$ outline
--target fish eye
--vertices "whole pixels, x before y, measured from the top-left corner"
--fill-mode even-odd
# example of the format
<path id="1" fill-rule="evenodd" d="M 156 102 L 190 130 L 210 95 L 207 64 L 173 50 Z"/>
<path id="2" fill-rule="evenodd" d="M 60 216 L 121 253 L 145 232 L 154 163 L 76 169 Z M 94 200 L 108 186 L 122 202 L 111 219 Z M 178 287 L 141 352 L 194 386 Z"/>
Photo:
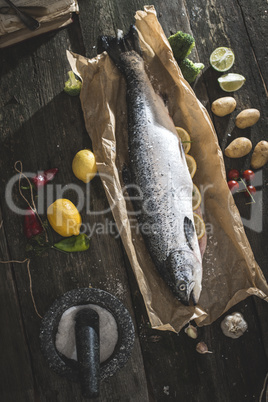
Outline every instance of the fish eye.
<path id="1" fill-rule="evenodd" d="M 186 289 L 186 285 L 184 284 L 180 284 L 179 287 L 180 292 L 181 291 L 185 291 Z"/>

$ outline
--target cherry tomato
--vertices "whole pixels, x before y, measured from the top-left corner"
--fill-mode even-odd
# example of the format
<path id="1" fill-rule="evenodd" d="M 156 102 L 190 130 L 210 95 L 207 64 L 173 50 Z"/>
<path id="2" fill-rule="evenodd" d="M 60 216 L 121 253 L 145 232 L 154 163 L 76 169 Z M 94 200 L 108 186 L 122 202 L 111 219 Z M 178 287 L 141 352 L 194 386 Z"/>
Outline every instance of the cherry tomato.
<path id="1" fill-rule="evenodd" d="M 254 195 L 256 192 L 256 188 L 254 186 L 250 185 L 248 187 L 247 185 L 247 190 L 249 191 L 251 195 Z M 249 193 L 246 191 L 246 193 L 245 193 L 247 197 L 250 197 Z"/>
<path id="2" fill-rule="evenodd" d="M 230 180 L 229 182 L 228 180 L 228 184 L 227 182 L 229 188 L 232 193 L 233 193 L 237 190 L 239 189 L 239 184 L 238 182 L 234 180 Z"/>
<path id="3" fill-rule="evenodd" d="M 242 176 L 244 179 L 245 180 L 248 182 L 252 182 L 254 180 L 255 174 L 252 170 L 248 169 L 249 170 L 245 170 L 242 175 Z"/>
<path id="4" fill-rule="evenodd" d="M 240 175 L 239 171 L 236 169 L 231 169 L 228 173 L 228 180 L 235 180 L 239 179 Z"/>

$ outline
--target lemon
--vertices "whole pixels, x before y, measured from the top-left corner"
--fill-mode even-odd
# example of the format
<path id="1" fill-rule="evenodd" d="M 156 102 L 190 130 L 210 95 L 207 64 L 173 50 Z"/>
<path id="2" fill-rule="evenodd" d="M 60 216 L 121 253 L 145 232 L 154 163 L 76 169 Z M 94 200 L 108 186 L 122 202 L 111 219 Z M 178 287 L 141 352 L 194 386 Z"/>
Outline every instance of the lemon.
<path id="1" fill-rule="evenodd" d="M 200 206 L 202 199 L 201 194 L 198 188 L 195 184 L 193 184 L 193 188 L 192 203 L 193 210 L 195 210 Z"/>
<path id="2" fill-rule="evenodd" d="M 246 80 L 245 77 L 239 74 L 233 73 L 228 73 L 218 78 L 218 81 L 221 88 L 222 89 L 227 92 L 232 92 L 236 91 L 241 88 L 244 84 Z"/>
<path id="3" fill-rule="evenodd" d="M 74 235 L 79 235 L 80 227 L 82 222 L 80 214 L 74 204 L 70 200 L 66 199 L 58 199 L 48 207 L 47 212 L 47 216 L 50 224 L 55 231 L 62 236 L 67 237 Z"/>
<path id="4" fill-rule="evenodd" d="M 72 163 L 72 169 L 75 176 L 79 179 L 86 183 L 93 179 L 97 172 L 97 168 L 96 163 L 95 156 L 92 151 L 88 149 L 84 149 L 80 151 L 75 155 L 75 156 Z"/>
<path id="5" fill-rule="evenodd" d="M 210 58 L 210 63 L 212 67 L 216 70 L 220 72 L 224 72 L 228 70 L 233 66 L 235 59 L 234 53 L 233 52 L 230 48 L 224 47 L 218 47 L 211 53 Z"/>
<path id="6" fill-rule="evenodd" d="M 198 240 L 199 240 L 205 235 L 206 227 L 205 229 L 205 224 L 203 220 L 198 214 L 194 213 L 193 213 L 195 229 L 196 231 Z"/>
<path id="7" fill-rule="evenodd" d="M 185 155 L 187 164 L 191 177 L 192 178 L 194 177 L 197 167 L 197 165 L 195 159 L 191 156 L 187 154 Z"/>
<path id="8" fill-rule="evenodd" d="M 186 130 L 180 127 L 176 127 L 176 130 L 179 137 L 181 139 L 182 145 L 184 149 L 185 154 L 187 154 L 189 151 L 191 147 L 190 136 Z"/>

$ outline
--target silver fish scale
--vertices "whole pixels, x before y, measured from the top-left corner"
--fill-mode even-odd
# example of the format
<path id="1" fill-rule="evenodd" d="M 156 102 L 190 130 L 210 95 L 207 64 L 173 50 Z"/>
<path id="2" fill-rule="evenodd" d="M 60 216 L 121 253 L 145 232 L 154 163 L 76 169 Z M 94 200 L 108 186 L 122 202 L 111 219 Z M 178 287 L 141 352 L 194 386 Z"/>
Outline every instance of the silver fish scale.
<path id="1" fill-rule="evenodd" d="M 186 243 L 183 228 L 183 222 L 185 215 L 193 220 L 192 207 L 192 183 L 187 166 L 186 161 L 182 162 L 183 154 L 181 153 L 179 141 L 176 134 L 162 127 L 156 125 L 151 114 L 150 122 L 146 129 L 136 133 L 135 142 L 136 147 L 130 149 L 131 169 L 134 183 L 139 187 L 142 192 L 142 211 L 138 218 L 139 220 L 141 232 L 147 238 L 150 251 L 160 263 L 166 260 L 171 251 L 177 249 L 179 243 L 181 247 Z M 146 115 L 151 113 L 148 109 Z"/>

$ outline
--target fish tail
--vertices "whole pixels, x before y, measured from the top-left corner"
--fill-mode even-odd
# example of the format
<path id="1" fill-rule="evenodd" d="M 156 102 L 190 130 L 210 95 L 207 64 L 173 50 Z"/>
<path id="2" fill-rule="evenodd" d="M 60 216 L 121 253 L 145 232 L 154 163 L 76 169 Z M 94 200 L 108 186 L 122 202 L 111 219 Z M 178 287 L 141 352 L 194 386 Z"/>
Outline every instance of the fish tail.
<path id="1" fill-rule="evenodd" d="M 131 25 L 129 31 L 126 35 L 122 37 L 102 36 L 100 38 L 100 43 L 102 50 L 106 51 L 115 64 L 120 70 L 124 70 L 123 66 L 122 57 L 123 54 L 131 51 L 135 51 L 137 53 L 142 56 L 137 29 L 136 29 L 134 25 Z"/>

